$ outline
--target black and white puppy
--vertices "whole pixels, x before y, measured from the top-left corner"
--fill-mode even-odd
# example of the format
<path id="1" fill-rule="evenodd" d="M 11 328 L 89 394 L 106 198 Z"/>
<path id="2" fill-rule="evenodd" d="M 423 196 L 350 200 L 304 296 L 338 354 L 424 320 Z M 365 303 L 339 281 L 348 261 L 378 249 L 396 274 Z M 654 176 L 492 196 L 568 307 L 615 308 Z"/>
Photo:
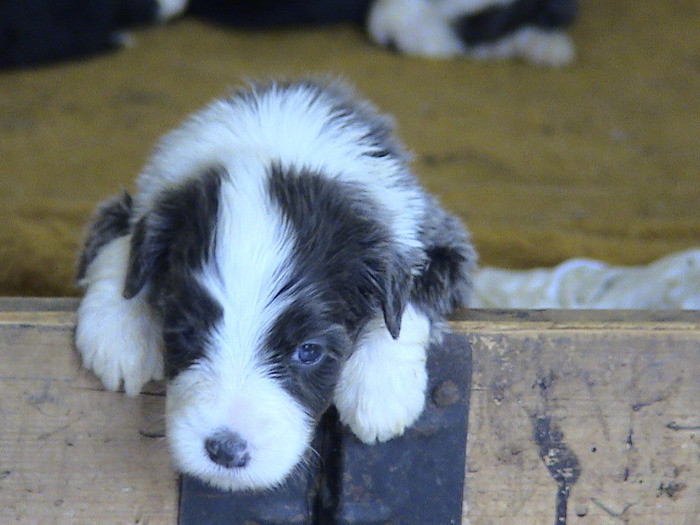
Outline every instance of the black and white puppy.
<path id="1" fill-rule="evenodd" d="M 571 62 L 575 54 L 574 47 L 567 32 L 577 16 L 577 0 L 257 0 L 246 2 L 237 2 L 230 0 L 158 0 L 166 19 L 175 16 L 186 9 L 192 14 L 247 27 L 352 22 L 363 25 L 374 42 L 405 54 L 436 58 L 468 57 L 476 59 L 494 59 L 517 58 L 541 65 L 560 66 Z"/>
<path id="2" fill-rule="evenodd" d="M 123 387 L 128 395 L 137 395 L 148 380 L 167 378 L 166 433 L 177 468 L 217 487 L 232 490 L 272 487 L 282 482 L 306 457 L 316 422 L 332 402 L 343 420 L 364 443 L 382 442 L 400 434 L 417 419 L 423 409 L 427 379 L 425 366 L 427 344 L 440 336 L 445 317 L 453 308 L 467 304 L 475 255 L 463 226 L 423 191 L 407 166 L 407 155 L 393 135 L 390 121 L 336 83 L 303 82 L 256 85 L 210 104 L 163 138 L 138 180 L 138 190 L 133 199 L 126 193 L 102 205 L 97 211 L 80 260 L 79 279 L 86 292 L 79 308 L 76 342 L 86 367 L 92 369 L 110 391 Z"/>
<path id="3" fill-rule="evenodd" d="M 575 54 L 574 47 L 566 31 L 573 23 L 577 13 L 577 0 L 375 0 L 371 5 L 367 21 L 367 29 L 373 40 L 384 45 L 392 45 L 403 53 L 438 58 L 446 58 L 463 56 L 482 60 L 491 59 L 520 58 L 539 65 L 560 66 L 571 62 Z"/>

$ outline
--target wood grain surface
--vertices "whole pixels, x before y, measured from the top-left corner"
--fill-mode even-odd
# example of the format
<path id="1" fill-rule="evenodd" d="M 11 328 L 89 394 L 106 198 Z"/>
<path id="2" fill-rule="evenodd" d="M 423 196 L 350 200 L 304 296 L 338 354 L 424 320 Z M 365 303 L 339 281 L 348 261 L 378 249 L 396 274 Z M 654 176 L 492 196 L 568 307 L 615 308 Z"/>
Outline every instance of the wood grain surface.
<path id="1" fill-rule="evenodd" d="M 473 346 L 474 367 L 463 524 L 697 524 L 700 513 L 700 326 L 699 312 L 590 312 L 464 311 L 452 322 L 455 331 L 467 334 Z M 136 399 L 104 391 L 95 377 L 80 368 L 79 358 L 73 346 L 75 300 L 0 300 L 0 523 L 176 523 L 178 489 L 163 437 L 163 388 L 156 383 Z M 561 515 L 563 499 L 567 511 L 557 519 L 557 493 Z"/>

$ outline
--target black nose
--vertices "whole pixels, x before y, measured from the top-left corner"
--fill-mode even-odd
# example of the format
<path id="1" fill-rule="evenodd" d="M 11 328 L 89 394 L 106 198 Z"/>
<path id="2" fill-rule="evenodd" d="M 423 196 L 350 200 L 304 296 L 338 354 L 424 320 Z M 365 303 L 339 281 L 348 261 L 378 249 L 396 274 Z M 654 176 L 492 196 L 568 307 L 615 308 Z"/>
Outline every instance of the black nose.
<path id="1" fill-rule="evenodd" d="M 222 429 L 217 431 L 209 438 L 205 442 L 205 448 L 208 455 L 213 462 L 226 468 L 241 468 L 246 466 L 250 459 L 250 455 L 247 449 L 247 443 L 240 435 L 227 429 Z"/>

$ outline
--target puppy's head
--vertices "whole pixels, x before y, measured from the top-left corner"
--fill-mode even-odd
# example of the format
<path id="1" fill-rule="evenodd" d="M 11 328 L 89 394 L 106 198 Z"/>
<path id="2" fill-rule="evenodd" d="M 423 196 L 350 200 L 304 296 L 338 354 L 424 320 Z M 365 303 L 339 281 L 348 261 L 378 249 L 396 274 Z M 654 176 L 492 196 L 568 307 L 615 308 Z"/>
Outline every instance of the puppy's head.
<path id="1" fill-rule="evenodd" d="M 383 314 L 388 328 L 396 337 L 411 278 L 386 226 L 384 214 L 360 188 L 320 172 L 242 160 L 226 167 L 213 166 L 160 193 L 151 207 L 133 225 L 130 259 L 124 294 L 128 298 L 144 292 L 162 322 L 167 382 L 166 432 L 178 468 L 219 488 L 234 490 L 267 487 L 280 483 L 305 458 L 317 420 L 329 405 L 339 373 L 366 321 Z"/>

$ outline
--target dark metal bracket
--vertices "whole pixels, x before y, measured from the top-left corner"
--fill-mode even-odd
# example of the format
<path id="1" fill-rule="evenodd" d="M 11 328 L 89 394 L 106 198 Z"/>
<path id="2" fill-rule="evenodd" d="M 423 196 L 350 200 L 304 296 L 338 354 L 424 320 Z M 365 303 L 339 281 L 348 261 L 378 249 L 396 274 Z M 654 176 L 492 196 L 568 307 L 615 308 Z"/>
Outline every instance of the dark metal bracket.
<path id="1" fill-rule="evenodd" d="M 466 454 L 467 425 L 472 371 L 471 348 L 465 336 L 447 335 L 442 343 L 431 348 L 428 355 L 429 392 L 425 410 L 416 424 L 402 436 L 385 443 L 369 446 L 362 443 L 338 422 L 336 411 L 330 410 L 321 421 L 313 444 L 323 459 L 300 475 L 294 476 L 280 488 L 271 491 L 227 493 L 213 489 L 186 475 L 181 479 L 179 525 L 413 525 L 445 525 L 461 523 Z"/>

